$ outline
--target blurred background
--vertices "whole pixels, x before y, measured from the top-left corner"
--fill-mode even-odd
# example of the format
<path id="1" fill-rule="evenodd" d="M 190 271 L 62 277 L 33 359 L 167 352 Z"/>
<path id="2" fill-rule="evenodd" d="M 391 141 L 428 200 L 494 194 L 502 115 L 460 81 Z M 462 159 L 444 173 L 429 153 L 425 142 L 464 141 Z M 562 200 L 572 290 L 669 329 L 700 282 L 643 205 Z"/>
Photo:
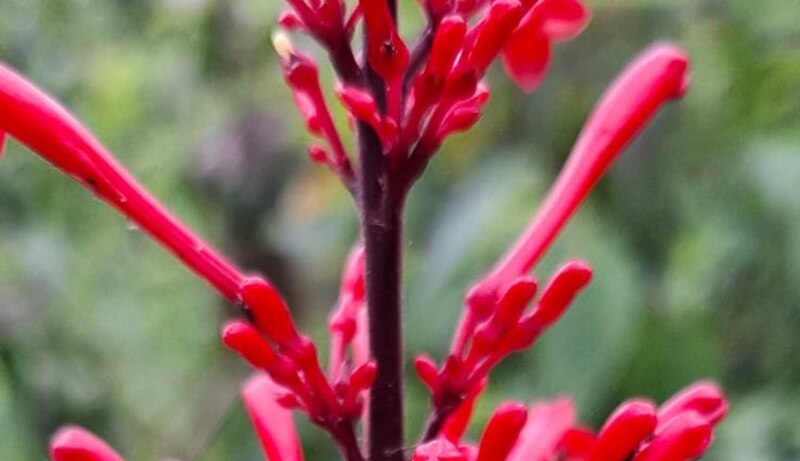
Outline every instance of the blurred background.
<path id="1" fill-rule="evenodd" d="M 669 106 L 616 164 L 535 272 L 542 280 L 567 258 L 586 258 L 596 269 L 594 282 L 561 323 L 530 352 L 516 356 L 498 369 L 473 425 L 478 429 L 501 398 L 533 399 L 573 394 L 584 421 L 596 427 L 617 402 L 633 394 L 662 399 L 700 377 L 720 380 L 733 398 L 733 410 L 706 460 L 800 460 L 800 164 L 800 2 L 793 0 L 589 0 L 595 19 L 578 39 L 557 47 L 552 71 L 539 93 L 524 97 L 496 68 L 489 76 L 494 92 L 485 117 L 473 132 L 450 140 L 413 193 L 407 210 L 406 333 L 408 352 L 426 351 L 439 359 L 445 352 L 466 286 L 487 268 L 531 217 L 596 100 L 619 69 L 647 44 L 665 38 L 686 46 L 693 58 L 693 88 L 683 102 Z M 269 39 L 282 2 L 263 0 L 0 0 L 0 57 L 66 103 L 118 155 L 122 162 L 177 214 L 243 266 L 266 273 L 286 293 L 306 329 L 324 345 L 326 314 L 335 300 L 342 261 L 358 231 L 350 198 L 327 171 L 308 162 L 303 151 L 309 139 L 282 83 Z M 171 457 L 198 461 L 263 459 L 236 394 L 248 370 L 218 344 L 218 327 L 230 310 L 217 296 L 134 227 L 13 141 L 0 164 L 0 460 L 42 460 L 51 431 L 67 422 L 81 423 L 106 438 L 132 461 Z M 409 373 L 408 433 L 413 439 L 428 407 L 425 392 Z M 323 434 L 298 417 L 309 459 L 333 459 L 331 444 Z M 421 25 L 415 2 L 400 2 L 408 37 Z"/>

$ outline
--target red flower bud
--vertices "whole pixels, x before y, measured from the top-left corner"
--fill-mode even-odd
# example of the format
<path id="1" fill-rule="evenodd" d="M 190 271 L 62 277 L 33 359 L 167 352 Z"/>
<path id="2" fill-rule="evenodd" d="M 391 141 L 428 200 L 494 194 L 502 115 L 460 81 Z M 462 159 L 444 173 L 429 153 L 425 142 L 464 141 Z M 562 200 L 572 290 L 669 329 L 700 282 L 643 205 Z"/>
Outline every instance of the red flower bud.
<path id="1" fill-rule="evenodd" d="M 354 390 L 359 392 L 370 388 L 374 381 L 377 371 L 377 366 L 374 360 L 361 365 L 352 372 L 350 379 L 350 385 Z"/>
<path id="2" fill-rule="evenodd" d="M 398 133 L 396 123 L 390 118 L 383 117 L 378 109 L 373 97 L 367 92 L 354 87 L 338 86 L 335 92 L 343 104 L 354 117 L 363 121 L 372 127 L 379 136 L 384 147 L 384 151 L 388 151 L 395 144 Z"/>
<path id="3" fill-rule="evenodd" d="M 328 153 L 323 146 L 316 145 L 312 145 L 308 147 L 308 153 L 309 157 L 314 163 L 323 164 L 328 164 Z"/>
<path id="4" fill-rule="evenodd" d="M 592 275 L 591 267 L 586 263 L 579 261 L 571 261 L 562 267 L 556 274 L 545 289 L 542 296 L 533 313 L 539 324 L 546 328 L 556 322 L 570 305 L 578 293 L 590 282 Z"/>
<path id="5" fill-rule="evenodd" d="M 658 432 L 643 450 L 634 457 L 632 461 L 685 461 L 694 459 L 704 453 L 710 445 L 712 438 L 712 426 L 704 417 L 695 412 L 689 411 L 674 418 L 663 427 L 659 427 Z"/>
<path id="6" fill-rule="evenodd" d="M 245 304 L 259 329 L 271 339 L 282 346 L 289 342 L 297 342 L 298 334 L 290 313 L 282 297 L 274 287 L 262 278 L 247 278 L 242 284 L 240 290 L 242 300 Z"/>
<path id="7" fill-rule="evenodd" d="M 500 406 L 495 412 L 487 424 L 480 441 L 478 453 L 476 461 L 504 461 L 516 442 L 520 432 L 524 426 L 527 419 L 527 411 L 524 405 L 514 402 L 508 402 Z"/>
<path id="8" fill-rule="evenodd" d="M 441 22 L 434 38 L 427 65 L 424 74 L 431 75 L 438 80 L 444 80 L 447 75 L 450 71 L 457 57 L 463 46 L 466 33 L 466 22 L 459 16 L 454 15 L 444 18 Z"/>
<path id="9" fill-rule="evenodd" d="M 728 403 L 724 394 L 718 385 L 711 381 L 700 381 L 686 388 L 661 405 L 658 411 L 659 425 L 664 424 L 683 413 L 693 410 L 706 419 L 713 427 L 726 416 L 728 409 Z"/>
<path id="10" fill-rule="evenodd" d="M 425 355 L 418 355 L 414 360 L 414 368 L 420 380 L 432 393 L 436 390 L 438 383 L 438 369 L 434 361 L 429 357 Z"/>
<path id="11" fill-rule="evenodd" d="M 274 366 L 277 360 L 274 352 L 268 343 L 255 328 L 245 322 L 239 321 L 232 321 L 223 328 L 222 336 L 222 340 L 226 347 L 236 352 L 249 363 L 254 367 L 268 370 Z"/>
<path id="12" fill-rule="evenodd" d="M 60 429 L 52 438 L 50 442 L 50 456 L 52 461 L 125 461 L 121 456 L 103 441 L 93 434 L 82 428 L 75 426 L 67 426 Z"/>
<path id="13" fill-rule="evenodd" d="M 558 451 L 564 455 L 567 460 L 586 460 L 590 455 L 592 449 L 595 443 L 596 437 L 594 433 L 590 430 L 582 427 L 573 427 L 566 432 L 559 444 Z"/>
<path id="14" fill-rule="evenodd" d="M 409 53 L 405 44 L 399 35 L 393 18 L 390 13 L 387 1 L 360 0 L 366 31 L 366 39 L 367 57 L 371 68 L 386 81 L 394 81 L 401 77 L 409 62 Z"/>
<path id="15" fill-rule="evenodd" d="M 503 52 L 503 63 L 507 72 L 524 91 L 530 92 L 537 88 L 544 78 L 550 59 L 552 42 L 570 39 L 580 33 L 589 21 L 589 12 L 579 0 L 541 0 L 534 3 L 522 19 L 516 29 L 506 42 Z"/>
<path id="16" fill-rule="evenodd" d="M 496 0 L 492 4 L 483 22 L 477 26 L 475 38 L 466 63 L 482 75 L 499 53 L 508 38 L 514 30 L 522 16 L 522 9 L 520 3 L 516 0 Z"/>
<path id="17" fill-rule="evenodd" d="M 638 399 L 633 399 L 622 404 L 609 418 L 597 438 L 588 461 L 624 461 L 637 450 L 641 443 L 651 436 L 656 427 L 657 422 L 655 405 L 650 401 Z"/>
<path id="18" fill-rule="evenodd" d="M 283 11 L 280 15 L 278 21 L 279 25 L 283 27 L 288 30 L 296 30 L 301 29 L 306 26 L 296 12 L 292 11 Z"/>

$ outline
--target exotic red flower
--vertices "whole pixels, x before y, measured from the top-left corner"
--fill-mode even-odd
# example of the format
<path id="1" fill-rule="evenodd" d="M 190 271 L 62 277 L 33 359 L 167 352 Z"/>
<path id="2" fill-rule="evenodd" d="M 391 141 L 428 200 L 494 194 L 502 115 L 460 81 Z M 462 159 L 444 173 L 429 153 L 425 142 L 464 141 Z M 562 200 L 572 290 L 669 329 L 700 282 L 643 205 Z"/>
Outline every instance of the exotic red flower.
<path id="1" fill-rule="evenodd" d="M 344 267 L 338 303 L 330 319 L 330 356 L 326 374 L 321 366 L 316 345 L 297 328 L 289 308 L 277 288 L 261 276 L 244 274 L 185 227 L 131 177 L 72 115 L 9 68 L 0 65 L 0 155 L 6 134 L 19 140 L 133 221 L 240 309 L 243 319 L 229 321 L 222 331 L 222 342 L 260 372 L 243 387 L 244 404 L 270 461 L 302 461 L 302 454 L 290 410 L 300 410 L 331 435 L 347 461 L 402 461 L 404 450 L 402 415 L 402 365 L 400 282 L 401 215 L 405 196 L 448 136 L 474 127 L 491 95 L 483 76 L 500 54 L 511 78 L 526 91 L 534 90 L 544 78 L 553 44 L 576 36 L 590 17 L 581 0 L 422 0 L 427 24 L 411 51 L 398 31 L 395 0 L 361 0 L 348 11 L 343 0 L 287 0 L 292 9 L 280 17 L 282 28 L 310 34 L 327 52 L 337 76 L 336 94 L 359 133 L 358 165 L 351 160 L 324 96 L 317 65 L 311 57 L 295 49 L 285 32 L 273 36 L 283 75 L 309 132 L 325 144 L 309 146 L 309 156 L 338 175 L 358 205 L 362 232 Z M 413 461 L 687 461 L 703 454 L 711 442 L 713 429 L 727 413 L 728 402 L 716 383 L 703 381 L 682 391 L 658 408 L 647 399 L 624 401 L 597 433 L 577 423 L 575 407 L 567 397 L 526 406 L 506 401 L 494 412 L 477 444 L 463 440 L 473 412 L 495 366 L 509 354 L 527 349 L 564 314 L 592 277 L 592 267 L 577 259 L 564 264 L 538 294 L 539 283 L 529 274 L 584 199 L 622 151 L 665 103 L 681 96 L 688 86 L 688 57 L 672 45 L 656 45 L 637 58 L 607 91 L 584 127 L 561 173 L 528 227 L 488 273 L 469 290 L 449 353 L 438 363 L 423 354 L 415 358 L 414 369 L 431 394 L 432 412 L 419 445 L 413 448 Z M 53 461 L 122 461 L 121 457 L 95 436 L 71 426 L 55 435 L 50 448 Z M 351 44 L 353 32 L 363 18 L 364 59 L 357 59 Z M 356 436 L 358 420 L 363 420 L 364 448 Z"/>

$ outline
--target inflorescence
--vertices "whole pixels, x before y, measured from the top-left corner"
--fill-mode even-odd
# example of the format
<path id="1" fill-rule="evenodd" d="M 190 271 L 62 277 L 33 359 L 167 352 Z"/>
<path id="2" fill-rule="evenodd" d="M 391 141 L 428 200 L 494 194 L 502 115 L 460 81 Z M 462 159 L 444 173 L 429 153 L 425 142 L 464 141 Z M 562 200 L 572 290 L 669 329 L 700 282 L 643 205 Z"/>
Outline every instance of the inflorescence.
<path id="1" fill-rule="evenodd" d="M 529 274 L 585 198 L 623 150 L 665 103 L 682 96 L 689 85 L 687 54 L 671 44 L 658 44 L 643 52 L 617 79 L 592 113 L 564 167 L 528 227 L 495 265 L 468 290 L 449 353 L 440 362 L 421 354 L 413 362 L 418 377 L 430 391 L 432 410 L 419 442 L 406 453 L 415 461 L 688 461 L 702 455 L 712 440 L 712 429 L 727 413 L 727 400 L 715 383 L 699 381 L 660 406 L 640 398 L 622 403 L 597 433 L 577 423 L 572 402 L 565 397 L 527 407 L 519 402 L 505 402 L 494 412 L 477 444 L 463 440 L 475 403 L 489 382 L 492 369 L 508 355 L 530 348 L 563 314 L 592 278 L 592 268 L 584 261 L 567 261 L 541 290 Z M 536 89 L 546 74 L 553 44 L 576 36 L 586 25 L 590 15 L 580 0 L 421 0 L 427 23 L 411 47 L 398 30 L 394 0 L 361 0 L 349 10 L 343 0 L 287 0 L 291 8 L 281 16 L 274 40 L 284 78 L 310 134 L 320 141 L 307 148 L 311 160 L 328 167 L 351 193 L 359 207 L 363 207 L 365 167 L 356 163 L 376 154 L 384 165 L 379 182 L 388 197 L 404 197 L 449 136 L 469 129 L 477 123 L 491 95 L 485 72 L 498 57 L 512 80 L 527 93 Z M 324 372 L 315 343 L 297 329 L 288 307 L 278 290 L 264 277 L 244 273 L 186 227 L 142 187 L 82 125 L 60 105 L 10 68 L 0 66 L 0 138 L 14 137 L 130 219 L 234 305 L 239 306 L 241 315 L 224 326 L 221 341 L 260 372 L 243 387 L 244 402 L 268 458 L 273 461 L 301 461 L 302 454 L 290 412 L 298 409 L 330 434 L 347 461 L 373 460 L 364 454 L 368 425 L 382 425 L 367 418 L 368 396 L 381 366 L 370 351 L 367 265 L 363 241 L 354 246 L 344 266 L 339 299 L 330 320 L 330 356 Z M 336 75 L 335 94 L 358 132 L 359 156 L 350 155 L 325 98 L 316 61 L 295 47 L 289 33 L 307 33 L 326 51 Z M 59 431 L 50 442 L 53 461 L 122 461 L 122 457 L 86 430 L 70 426 Z M 364 35 L 358 54 L 352 45 L 359 25 Z M 389 200 L 383 205 L 397 207 L 401 214 L 402 200 Z"/>

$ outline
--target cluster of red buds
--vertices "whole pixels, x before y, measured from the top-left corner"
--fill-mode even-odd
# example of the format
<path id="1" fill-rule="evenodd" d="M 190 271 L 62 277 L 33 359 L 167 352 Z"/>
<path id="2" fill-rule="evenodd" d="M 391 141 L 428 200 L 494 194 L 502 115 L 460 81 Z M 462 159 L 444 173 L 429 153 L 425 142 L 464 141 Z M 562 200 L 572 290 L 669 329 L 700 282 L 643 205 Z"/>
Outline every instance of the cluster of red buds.
<path id="1" fill-rule="evenodd" d="M 547 70 L 552 43 L 575 37 L 585 26 L 590 15 L 578 0 L 541 0 L 537 1 L 499 0 L 429 0 L 421 3 L 429 22 L 411 51 L 399 33 L 389 1 L 359 2 L 346 20 L 341 0 L 320 0 L 308 3 L 291 1 L 292 10 L 285 13 L 279 23 L 288 30 L 301 30 L 311 35 L 328 51 L 341 82 L 337 84 L 336 94 L 353 121 L 363 123 L 374 131 L 399 183 L 408 188 L 449 135 L 468 130 L 477 122 L 490 95 L 488 84 L 482 80 L 491 63 L 501 54 L 507 72 L 525 91 L 532 91 L 540 84 Z M 352 191 L 355 179 L 351 164 L 321 90 L 317 67 L 312 58 L 294 48 L 287 34 L 280 32 L 273 37 L 285 78 L 309 131 L 326 142 L 327 148 L 316 144 L 309 147 L 309 155 L 316 162 L 328 165 Z M 359 63 L 348 44 L 354 27 L 362 18 L 365 31 L 364 63 Z"/>
<path id="2" fill-rule="evenodd" d="M 431 393 L 432 411 L 418 447 L 408 450 L 402 443 L 402 402 L 395 423 L 364 417 L 360 441 L 357 423 L 373 409 L 401 395 L 401 376 L 380 360 L 380 349 L 399 363 L 400 348 L 383 350 L 372 326 L 384 307 L 371 280 L 396 295 L 398 291 L 379 277 L 401 273 L 398 267 L 380 267 L 381 255 L 392 254 L 397 243 L 386 237 L 390 222 L 371 216 L 374 209 L 401 217 L 403 199 L 447 136 L 474 126 L 490 96 L 484 74 L 499 56 L 512 79 L 527 92 L 537 88 L 546 73 L 553 43 L 573 37 L 586 25 L 589 15 L 580 0 L 422 0 L 427 23 L 413 47 L 408 46 L 397 29 L 395 0 L 360 0 L 349 13 L 342 0 L 288 0 L 292 8 L 279 19 L 284 29 L 309 33 L 327 52 L 338 78 L 335 93 L 359 131 L 359 163 L 347 152 L 324 96 L 316 62 L 295 48 L 285 31 L 273 37 L 284 76 L 310 133 L 324 142 L 309 147 L 310 158 L 331 168 L 357 200 L 363 233 L 344 265 L 339 300 L 329 322 L 331 340 L 327 374 L 321 366 L 316 345 L 298 330 L 279 291 L 263 277 L 247 275 L 194 234 L 131 177 L 106 149 L 65 109 L 7 66 L 0 66 L 0 142 L 8 133 L 130 219 L 239 309 L 241 319 L 229 322 L 222 330 L 223 342 L 260 372 L 243 387 L 243 400 L 270 461 L 301 461 L 302 455 L 290 412 L 299 409 L 331 435 L 347 461 L 398 461 L 412 451 L 414 461 L 549 461 L 562 460 L 619 461 L 688 461 L 701 455 L 710 444 L 712 427 L 726 414 L 727 402 L 717 386 L 702 381 L 659 407 L 644 399 L 624 402 L 597 434 L 576 424 L 573 405 L 567 398 L 527 407 L 513 402 L 503 404 L 490 420 L 477 447 L 461 441 L 476 402 L 488 384 L 491 370 L 508 355 L 528 348 L 562 316 L 593 275 L 586 262 L 569 261 L 551 278 L 537 299 L 537 282 L 529 273 L 616 158 L 664 104 L 683 95 L 688 85 L 688 57 L 674 45 L 655 45 L 636 58 L 609 89 L 589 119 L 557 180 L 526 230 L 492 269 L 469 290 L 449 353 L 439 364 L 427 356 L 416 357 L 415 370 Z M 68 427 L 53 437 L 51 455 L 54 461 L 122 461 L 120 456 L 84 429 Z M 364 28 L 363 52 L 358 58 L 351 45 L 358 24 Z M 392 316 L 392 327 L 399 332 L 400 319 Z M 400 433 L 387 438 L 383 426 Z"/>
<path id="3" fill-rule="evenodd" d="M 507 402 L 498 407 L 488 422 L 477 445 L 462 441 L 463 433 L 471 412 L 460 412 L 439 437 L 417 447 L 414 452 L 413 461 L 546 461 L 553 460 L 578 461 L 682 461 L 695 459 L 703 454 L 711 443 L 713 427 L 726 415 L 728 408 L 725 397 L 717 386 L 710 382 L 700 382 L 681 391 L 659 407 L 646 399 L 630 399 L 619 406 L 596 433 L 576 423 L 575 409 L 569 397 L 535 404 L 528 409 L 521 403 Z"/>

